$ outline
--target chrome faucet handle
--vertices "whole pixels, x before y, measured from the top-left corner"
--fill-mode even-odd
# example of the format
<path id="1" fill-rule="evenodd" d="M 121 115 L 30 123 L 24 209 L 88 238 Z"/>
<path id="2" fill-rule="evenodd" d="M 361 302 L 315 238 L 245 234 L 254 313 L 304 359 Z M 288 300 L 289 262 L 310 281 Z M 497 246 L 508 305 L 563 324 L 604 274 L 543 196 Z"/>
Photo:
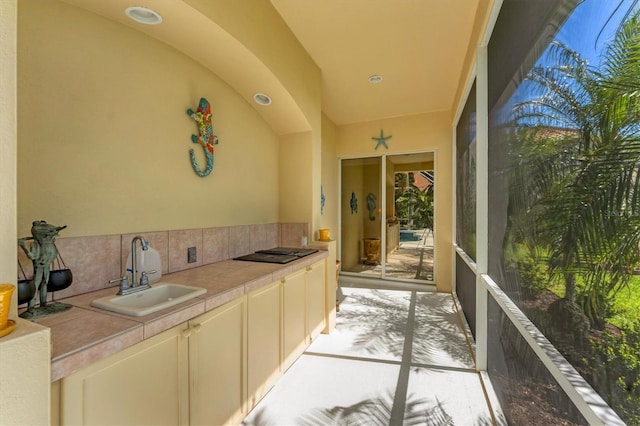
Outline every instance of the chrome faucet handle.
<path id="1" fill-rule="evenodd" d="M 129 288 L 129 283 L 128 278 L 126 275 L 122 277 L 117 279 L 111 280 L 109 280 L 109 284 L 110 283 L 120 282 L 120 290 L 117 294 L 121 294 Z"/>
<path id="2" fill-rule="evenodd" d="M 144 271 L 141 273 L 140 284 L 142 286 L 149 286 L 149 279 L 148 274 L 156 273 L 158 271 L 154 270 L 150 270 L 152 271 Z"/>

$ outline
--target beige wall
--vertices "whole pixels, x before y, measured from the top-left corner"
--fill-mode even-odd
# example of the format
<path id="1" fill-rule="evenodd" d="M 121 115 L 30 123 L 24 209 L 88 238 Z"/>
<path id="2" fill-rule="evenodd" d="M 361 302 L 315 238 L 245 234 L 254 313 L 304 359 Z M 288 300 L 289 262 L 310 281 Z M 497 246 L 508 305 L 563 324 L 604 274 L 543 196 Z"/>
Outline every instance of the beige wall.
<path id="1" fill-rule="evenodd" d="M 361 209 L 358 211 L 364 216 L 364 238 L 381 238 L 380 228 L 382 204 L 380 187 L 381 183 L 380 177 L 381 165 L 379 161 L 377 164 L 369 164 L 364 167 L 363 172 L 364 177 L 363 182 L 363 190 L 361 199 Z M 374 196 L 373 201 L 375 208 L 371 213 L 369 210 L 369 194 Z"/>
<path id="2" fill-rule="evenodd" d="M 342 269 L 349 270 L 359 264 L 364 254 L 364 239 L 371 238 L 381 238 L 380 228 L 382 203 L 380 185 L 380 178 L 381 164 L 378 158 L 364 160 L 356 159 L 348 159 L 343 162 L 341 183 L 342 193 L 341 253 Z M 370 219 L 368 207 L 368 197 L 370 193 L 374 195 L 376 207 L 373 213 L 374 220 Z M 357 203 L 357 212 L 351 212 L 351 197 L 353 193 L 356 197 Z"/>
<path id="3" fill-rule="evenodd" d="M 280 138 L 280 162 L 279 171 L 280 186 L 282 193 L 280 199 L 280 219 L 285 222 L 310 222 L 312 211 L 311 175 L 309 171 L 310 166 L 312 137 L 310 132 L 285 135 Z"/>
<path id="4" fill-rule="evenodd" d="M 337 239 L 338 225 L 339 198 L 338 175 L 339 177 L 338 161 L 336 155 L 336 125 L 324 114 L 322 120 L 322 176 L 321 180 L 325 197 L 325 203 L 324 212 L 321 216 L 320 221 L 320 228 L 331 230 L 330 235 L 331 239 Z"/>
<path id="5" fill-rule="evenodd" d="M 2 0 L 0 4 L 0 83 L 0 137 L 0 283 L 16 284 L 17 270 L 15 255 L 16 245 L 16 157 L 17 153 L 16 118 L 16 54 L 17 32 L 17 4 L 15 0 Z M 14 318 L 17 313 L 17 291 L 13 291 L 10 318 Z"/>
<path id="6" fill-rule="evenodd" d="M 363 239 L 370 238 L 381 238 L 380 229 L 382 202 L 380 195 L 380 175 L 381 165 L 379 157 L 364 160 L 358 159 L 348 159 L 342 162 L 342 177 L 341 182 L 342 194 L 341 203 L 342 207 L 341 238 L 341 258 L 343 270 L 348 270 L 359 264 L 364 254 Z M 375 197 L 376 207 L 374 213 L 374 220 L 370 220 L 368 205 L 368 196 L 371 192 Z M 351 197 L 353 193 L 357 201 L 357 212 L 351 212 Z"/>
<path id="7" fill-rule="evenodd" d="M 362 254 L 362 240 L 364 237 L 364 220 L 366 209 L 366 200 L 363 200 L 364 186 L 364 176 L 363 167 L 359 162 L 347 160 L 343 163 L 341 185 L 342 196 L 341 199 L 341 207 L 342 215 L 340 240 L 341 248 L 340 259 L 342 263 L 342 270 L 348 270 L 360 263 L 360 257 Z M 351 212 L 350 202 L 352 193 L 355 194 L 357 201 L 357 212 Z"/>
<path id="8" fill-rule="evenodd" d="M 17 318 L 17 291 L 13 291 L 9 317 L 17 322 L 14 331 L 0 340 L 0 425 L 26 424 L 49 424 L 50 337 L 49 330 L 44 327 Z M 0 5 L 0 83 L 0 283 L 16 283 L 16 158 L 17 153 L 16 118 L 16 78 L 17 0 L 1 0 Z"/>
<path id="9" fill-rule="evenodd" d="M 21 2 L 19 10 L 19 89 L 18 216 L 18 235 L 28 235 L 31 221 L 41 218 L 58 225 L 68 225 L 63 237 L 273 222 L 278 221 L 278 197 L 279 139 L 252 107 L 231 88 L 209 71 L 175 50 L 136 31 L 68 5 L 52 2 Z M 188 150 L 193 147 L 199 156 L 200 167 L 205 168 L 202 148 L 190 142 L 190 135 L 197 132 L 196 124 L 184 111 L 195 106 L 202 95 L 212 103 L 213 124 L 220 143 L 215 147 L 214 170 L 208 177 L 201 178 L 192 170 Z"/>
<path id="10" fill-rule="evenodd" d="M 452 133 L 449 111 L 401 117 L 337 127 L 336 152 L 337 156 L 342 158 L 376 156 L 383 154 L 395 154 L 431 151 L 435 152 L 435 167 L 437 179 L 435 198 L 435 282 L 439 291 L 448 292 L 452 290 L 452 209 L 453 204 L 452 197 Z M 384 134 L 393 136 L 387 141 L 388 151 L 382 147 L 375 150 L 376 142 L 370 138 L 379 136 L 380 129 L 384 129 Z M 360 208 L 366 208 L 366 200 L 359 200 Z M 345 200 L 351 195 L 342 195 L 342 204 L 344 209 Z"/>
<path id="11" fill-rule="evenodd" d="M 0 368 L 0 425 L 4 426 L 25 425 L 50 425 L 50 384 L 51 336 L 49 328 L 17 317 L 14 331 L 0 340 L 0 361 L 2 368 Z M 0 13 L 4 12 L 0 5 Z"/>
<path id="12" fill-rule="evenodd" d="M 302 221 L 310 223 L 310 235 L 317 235 L 317 229 L 321 228 L 320 190 L 323 178 L 321 169 L 322 153 L 321 72 L 270 2 L 265 1 L 185 0 L 189 4 L 214 21 L 245 46 L 271 70 L 303 113 L 310 128 L 310 132 L 298 132 L 284 136 L 281 140 L 280 159 L 281 175 L 285 180 L 281 182 L 281 192 L 280 211 L 281 221 Z M 292 179 L 300 181 L 304 188 L 292 188 Z M 301 203 L 310 203 L 310 208 L 303 212 L 300 208 Z M 292 141 L 299 141 L 304 146 L 291 146 Z M 300 160 L 296 155 L 300 155 L 307 161 L 301 165 Z M 294 195 L 302 198 L 292 199 Z M 304 196 L 300 193 L 309 191 Z"/>

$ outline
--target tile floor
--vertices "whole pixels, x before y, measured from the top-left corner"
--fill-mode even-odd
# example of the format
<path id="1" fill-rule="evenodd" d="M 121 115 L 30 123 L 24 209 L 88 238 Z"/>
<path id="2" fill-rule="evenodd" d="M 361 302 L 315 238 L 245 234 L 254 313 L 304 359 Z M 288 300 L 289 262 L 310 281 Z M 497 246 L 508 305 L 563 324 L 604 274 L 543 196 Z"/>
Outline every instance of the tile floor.
<path id="1" fill-rule="evenodd" d="M 474 371 L 473 347 L 458 316 L 455 302 L 451 295 L 426 292 L 342 287 L 345 298 L 338 313 L 336 329 L 329 335 L 320 335 L 249 415 L 244 420 L 243 425 L 486 425 L 495 423 L 480 376 Z"/>
<path id="2" fill-rule="evenodd" d="M 398 248 L 391 253 L 387 255 L 385 273 L 387 277 L 394 279 L 401 279 L 433 281 L 433 265 L 434 251 L 433 232 L 428 230 L 403 231 L 414 233 L 414 239 L 406 241 L 401 241 Z M 366 277 L 380 277 L 382 272 L 382 265 L 371 265 L 360 263 L 347 268 L 343 265 L 342 270 L 346 272 L 356 273 Z"/>

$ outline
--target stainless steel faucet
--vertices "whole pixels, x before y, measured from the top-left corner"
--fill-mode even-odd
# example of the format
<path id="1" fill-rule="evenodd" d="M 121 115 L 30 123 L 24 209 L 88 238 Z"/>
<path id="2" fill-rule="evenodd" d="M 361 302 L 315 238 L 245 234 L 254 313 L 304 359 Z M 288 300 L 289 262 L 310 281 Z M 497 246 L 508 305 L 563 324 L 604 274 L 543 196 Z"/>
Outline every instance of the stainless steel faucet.
<path id="1" fill-rule="evenodd" d="M 133 238 L 131 244 L 132 268 L 132 286 L 136 287 L 143 283 L 138 281 L 137 276 L 137 260 L 136 245 L 136 241 L 140 241 L 141 246 L 142 250 L 148 250 L 148 244 L 144 238 L 138 235 Z M 148 285 L 148 281 L 146 284 Z"/>
<path id="2" fill-rule="evenodd" d="M 118 279 L 108 281 L 111 283 L 120 282 L 120 288 L 117 295 L 125 295 L 150 288 L 148 274 L 157 272 L 155 270 L 149 271 L 143 271 L 139 280 L 137 276 L 138 274 L 137 256 L 136 245 L 136 241 L 140 241 L 141 248 L 146 251 L 148 248 L 148 243 L 142 236 L 138 235 L 133 238 L 131 244 L 131 257 L 132 261 L 131 270 L 131 281 L 130 283 L 126 275 Z"/>

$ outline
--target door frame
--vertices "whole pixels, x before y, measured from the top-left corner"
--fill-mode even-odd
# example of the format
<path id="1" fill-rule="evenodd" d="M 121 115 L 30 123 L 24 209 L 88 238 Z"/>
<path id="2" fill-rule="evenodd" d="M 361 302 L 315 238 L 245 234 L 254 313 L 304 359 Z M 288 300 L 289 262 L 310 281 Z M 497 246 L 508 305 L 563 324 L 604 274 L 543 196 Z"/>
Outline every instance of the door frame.
<path id="1" fill-rule="evenodd" d="M 375 280 L 435 286 L 437 250 L 436 251 L 437 231 L 436 226 L 438 213 L 436 192 L 438 191 L 437 184 L 434 188 L 433 215 L 433 239 L 434 243 L 433 262 L 433 280 L 423 280 L 403 278 L 389 277 L 386 274 L 386 262 L 387 258 L 386 249 L 386 219 L 387 215 L 386 198 L 387 193 L 385 181 L 387 169 L 387 157 L 433 153 L 433 168 L 434 176 L 437 181 L 438 174 L 436 169 L 437 159 L 437 149 L 416 151 L 390 153 L 385 153 L 377 155 L 362 155 L 338 157 L 338 192 L 339 200 L 343 200 L 342 186 L 343 160 L 380 158 L 380 174 L 381 218 L 380 222 L 381 258 L 381 272 L 380 276 L 368 276 L 365 278 Z M 338 232 L 337 257 L 341 260 L 342 250 L 342 201 L 338 203 Z M 349 272 L 341 270 L 339 275 L 344 275 L 350 277 L 362 277 L 358 272 Z"/>

